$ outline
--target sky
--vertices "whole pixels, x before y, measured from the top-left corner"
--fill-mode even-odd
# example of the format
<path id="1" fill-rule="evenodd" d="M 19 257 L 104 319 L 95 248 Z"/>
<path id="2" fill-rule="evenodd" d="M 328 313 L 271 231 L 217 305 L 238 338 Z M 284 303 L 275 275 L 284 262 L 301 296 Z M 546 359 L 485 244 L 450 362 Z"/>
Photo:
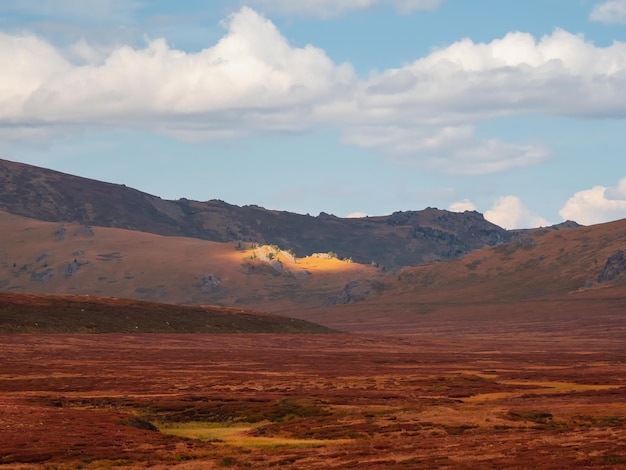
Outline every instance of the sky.
<path id="1" fill-rule="evenodd" d="M 373 216 L 434 207 L 455 211 L 478 210 L 490 221 L 508 229 L 544 226 L 572 219 L 586 226 L 626 217 L 626 0 L 185 0 L 0 0 L 0 158 L 133 187 L 166 199 L 220 200 L 239 205 L 255 204 L 271 209 L 314 215 L 324 212 L 341 217 Z"/>

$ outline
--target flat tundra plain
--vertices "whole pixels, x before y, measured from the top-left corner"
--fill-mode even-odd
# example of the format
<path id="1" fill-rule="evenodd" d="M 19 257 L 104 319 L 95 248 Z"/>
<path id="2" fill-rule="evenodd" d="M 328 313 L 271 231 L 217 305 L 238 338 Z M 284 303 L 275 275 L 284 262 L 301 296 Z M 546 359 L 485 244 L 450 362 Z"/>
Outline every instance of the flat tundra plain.
<path id="1" fill-rule="evenodd" d="M 410 335 L 336 334 L 302 335 L 247 334 L 241 335 L 182 334 L 94 335 L 0 335 L 0 462 L 3 468 L 167 468 L 406 469 L 498 469 L 626 468 L 626 320 L 624 313 L 596 313 L 583 321 L 564 312 L 539 323 L 518 318 L 484 321 L 478 327 L 475 320 L 431 321 L 429 327 Z"/>

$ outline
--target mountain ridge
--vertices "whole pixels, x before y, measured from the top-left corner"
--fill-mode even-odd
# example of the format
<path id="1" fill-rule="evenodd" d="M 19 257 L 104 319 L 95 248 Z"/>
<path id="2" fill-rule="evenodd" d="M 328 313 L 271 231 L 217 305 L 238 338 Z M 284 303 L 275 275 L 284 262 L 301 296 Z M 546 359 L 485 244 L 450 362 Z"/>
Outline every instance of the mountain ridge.
<path id="1" fill-rule="evenodd" d="M 200 202 L 183 198 L 175 201 L 165 200 L 123 185 L 103 182 L 34 166 L 0 159 L 0 209 L 14 214 L 45 221 L 76 223 L 96 226 L 120 228 L 168 236 L 181 236 L 221 242 L 237 241 L 272 245 L 291 250 L 300 257 L 319 252 L 333 252 L 342 258 L 350 258 L 357 262 L 365 264 L 373 263 L 391 269 L 458 257 L 475 249 L 507 242 L 517 235 L 485 220 L 482 215 L 475 211 L 458 213 L 432 208 L 417 211 L 395 212 L 390 215 L 353 219 L 337 217 L 323 212 L 317 217 L 267 209 L 255 205 L 237 206 L 218 200 Z"/>
<path id="2" fill-rule="evenodd" d="M 396 212 L 388 216 L 344 219 L 323 212 L 316 217 L 269 210 L 256 206 L 236 206 L 220 201 L 165 201 L 133 189 L 18 164 L 0 162 L 0 181 L 5 183 L 0 194 L 0 207 L 47 216 L 55 221 L 48 222 L 0 210 L 0 291 L 120 297 L 183 305 L 215 305 L 266 312 L 312 321 L 341 331 L 409 332 L 429 325 L 429 319 L 526 314 L 536 310 L 538 315 L 591 315 L 594 309 L 624 310 L 626 294 L 626 219 L 585 227 L 569 221 L 551 227 L 506 231 L 486 222 L 478 212 L 453 213 L 433 208 L 412 212 Z M 172 232 L 200 230 L 202 237 L 190 237 Z M 169 235 L 138 230 L 143 225 Z M 84 221 L 66 222 L 76 215 Z M 114 227 L 96 225 L 97 220 Z M 416 265 L 401 265 L 414 260 Z"/>

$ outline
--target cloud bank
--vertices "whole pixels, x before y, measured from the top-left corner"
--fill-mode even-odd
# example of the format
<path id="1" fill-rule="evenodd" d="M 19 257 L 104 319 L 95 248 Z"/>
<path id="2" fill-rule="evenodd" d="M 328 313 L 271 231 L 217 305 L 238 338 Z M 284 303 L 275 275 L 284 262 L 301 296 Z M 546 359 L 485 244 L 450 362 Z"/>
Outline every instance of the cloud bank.
<path id="1" fill-rule="evenodd" d="M 368 217 L 368 214 L 364 212 L 356 211 L 358 212 L 352 212 L 347 215 L 346 218 L 363 218 Z"/>
<path id="2" fill-rule="evenodd" d="M 60 49 L 36 35 L 0 34 L 0 53 L 7 66 L 0 75 L 0 136 L 6 139 L 18 139 L 36 135 L 61 135 L 88 130 L 124 127 L 162 133 L 189 140 L 224 138 L 260 131 L 288 132 L 309 130 L 322 125 L 340 131 L 344 143 L 388 154 L 397 165 L 418 165 L 453 174 L 472 175 L 495 173 L 539 163 L 549 157 L 550 151 L 540 144 L 507 141 L 479 134 L 480 121 L 506 116 L 535 115 L 587 118 L 626 118 L 626 43 L 616 42 L 607 47 L 599 47 L 581 37 L 559 29 L 539 40 L 526 33 L 511 33 L 487 43 L 477 43 L 465 38 L 402 67 L 380 71 L 363 80 L 357 78 L 351 65 L 334 63 L 323 50 L 312 45 L 294 48 L 271 21 L 247 6 L 224 20 L 225 35 L 214 45 L 193 54 L 170 47 L 164 39 L 148 40 L 144 48 L 120 46 L 108 51 L 99 50 L 82 41 L 69 49 Z M 437 7 L 438 1 L 394 1 L 402 11 Z M 373 0 L 333 2 L 339 8 L 365 8 L 380 2 Z M 276 7 L 300 4 L 321 8 L 330 2 L 266 2 Z M 104 2 L 113 13 L 118 1 Z"/>
<path id="3" fill-rule="evenodd" d="M 473 211 L 477 210 L 477 207 L 471 202 L 469 200 L 465 199 L 465 200 L 452 203 L 449 207 L 449 210 L 453 212 L 458 212 Z"/>
<path id="4" fill-rule="evenodd" d="M 568 200 L 559 213 L 564 220 L 574 220 L 584 225 L 589 225 L 606 222 L 619 219 L 626 218 L 626 178 L 624 178 L 614 187 L 595 186 L 591 189 L 585 190 L 578 192 Z"/>
<path id="5" fill-rule="evenodd" d="M 485 219 L 497 225 L 506 229 L 512 229 L 531 228 L 551 225 L 547 220 L 533 213 L 524 206 L 519 198 L 515 196 L 507 196 L 499 198 L 490 210 L 486 211 L 484 215 Z"/>
<path id="6" fill-rule="evenodd" d="M 248 8 L 244 8 L 225 23 L 228 32 L 215 46 L 196 53 L 188 53 L 170 48 L 164 39 L 151 40 L 143 50 L 126 46 L 115 49 L 102 63 L 73 64 L 50 44 L 35 36 L 11 36 L 0 33 L 0 53 L 7 62 L 14 64 L 0 78 L 0 123 L 4 126 L 67 126 L 76 125 L 145 127 L 179 132 L 232 135 L 243 129 L 280 129 L 310 125 L 310 108 L 328 100 L 355 81 L 350 65 L 335 65 L 322 50 L 311 46 L 293 49 L 270 21 Z"/>

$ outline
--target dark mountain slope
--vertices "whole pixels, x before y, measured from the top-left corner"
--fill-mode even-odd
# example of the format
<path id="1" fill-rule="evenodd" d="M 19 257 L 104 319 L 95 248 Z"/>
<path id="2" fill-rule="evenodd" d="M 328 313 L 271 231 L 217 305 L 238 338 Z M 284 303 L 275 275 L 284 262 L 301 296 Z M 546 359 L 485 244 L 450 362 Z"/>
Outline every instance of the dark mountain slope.
<path id="1" fill-rule="evenodd" d="M 88 225 L 123 228 L 165 235 L 185 235 L 185 217 L 178 205 L 125 186 L 97 181 L 24 164 L 0 160 L 0 209 L 16 214 L 44 221 L 59 222 L 77 222 Z"/>
<path id="2" fill-rule="evenodd" d="M 229 308 L 209 306 L 179 306 L 143 301 L 83 296 L 50 296 L 0 292 L 0 333 L 147 333 L 329 333 L 333 330 L 302 320 Z"/>
<path id="3" fill-rule="evenodd" d="M 421 211 L 397 212 L 388 216 L 353 219 L 345 219 L 322 213 L 316 217 L 266 209 L 256 206 L 239 207 L 217 200 L 202 202 L 186 200 L 168 201 L 124 186 L 92 180 L 23 164 L 0 160 L 0 209 L 15 214 L 45 221 L 64 222 L 76 222 L 87 225 L 121 228 L 169 236 L 183 236 L 223 242 L 236 240 L 277 245 L 284 249 L 292 249 L 299 257 L 318 252 L 334 252 L 341 258 L 351 258 L 360 264 L 374 262 L 389 268 L 395 268 L 454 258 L 472 250 L 509 241 L 514 235 L 487 221 L 477 212 L 456 213 L 430 208 Z"/>

